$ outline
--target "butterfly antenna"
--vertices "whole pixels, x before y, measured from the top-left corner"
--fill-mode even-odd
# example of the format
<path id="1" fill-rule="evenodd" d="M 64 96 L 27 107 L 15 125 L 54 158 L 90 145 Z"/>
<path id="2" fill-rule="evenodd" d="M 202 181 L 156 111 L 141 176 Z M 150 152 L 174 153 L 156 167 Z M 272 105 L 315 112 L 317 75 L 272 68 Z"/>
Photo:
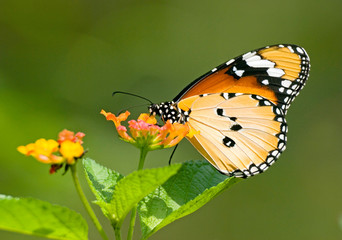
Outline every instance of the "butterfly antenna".
<path id="1" fill-rule="evenodd" d="M 124 111 L 132 109 L 138 107 L 147 106 L 147 104 L 142 104 L 138 105 L 132 106 L 128 108 L 122 109 L 118 112 L 118 115 L 124 112 Z"/>
<path id="2" fill-rule="evenodd" d="M 112 97 L 113 96 L 117 94 L 123 94 L 132 96 L 143 99 L 147 101 L 151 104 L 152 104 L 154 103 L 150 100 L 146 98 L 132 93 L 120 91 L 116 91 L 112 93 Z"/>
<path id="3" fill-rule="evenodd" d="M 170 156 L 169 160 L 168 164 L 169 162 L 169 165 L 171 165 L 171 161 L 174 154 L 178 146 L 178 143 L 173 150 L 171 156 Z"/>

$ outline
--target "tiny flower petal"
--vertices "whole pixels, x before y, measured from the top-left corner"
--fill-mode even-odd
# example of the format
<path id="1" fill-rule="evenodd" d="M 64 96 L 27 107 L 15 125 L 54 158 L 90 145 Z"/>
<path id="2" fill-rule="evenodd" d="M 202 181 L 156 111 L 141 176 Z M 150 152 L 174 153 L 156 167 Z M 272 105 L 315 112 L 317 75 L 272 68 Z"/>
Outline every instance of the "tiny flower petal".
<path id="1" fill-rule="evenodd" d="M 83 141 L 80 141 L 85 137 L 85 133 L 81 132 L 77 132 L 75 135 L 75 137 L 82 145 L 83 143 Z"/>
<path id="2" fill-rule="evenodd" d="M 80 142 L 81 144 L 83 143 L 82 139 L 85 135 L 84 133 L 80 132 L 73 134 L 75 133 L 66 129 L 64 129 L 64 130 L 60 132 L 58 136 L 59 136 L 58 142 L 61 143 L 64 141 L 69 140 L 73 142 Z"/>
<path id="3" fill-rule="evenodd" d="M 186 137 L 191 138 L 195 135 L 200 133 L 201 132 L 196 130 L 193 128 L 191 126 L 189 132 L 186 136 Z"/>
<path id="4" fill-rule="evenodd" d="M 120 137 L 125 140 L 130 141 L 133 139 L 127 134 L 127 130 L 125 126 L 118 126 L 117 129 L 117 131 Z"/>
<path id="5" fill-rule="evenodd" d="M 125 121 L 127 119 L 130 114 L 127 110 L 125 113 L 122 113 L 117 117 L 113 114 L 109 112 L 108 113 L 103 110 L 102 109 L 100 113 L 105 116 L 107 120 L 109 120 L 113 121 L 116 127 L 120 126 L 122 121 Z"/>
<path id="6" fill-rule="evenodd" d="M 154 115 L 146 114 L 147 113 L 143 113 L 139 116 L 138 120 L 141 120 L 149 124 L 156 124 L 157 122 L 157 121 Z"/>
<path id="7" fill-rule="evenodd" d="M 23 154 L 28 156 L 32 154 L 34 152 L 35 144 L 33 143 L 31 143 L 25 146 L 19 146 L 17 149 L 19 152 Z"/>
<path id="8" fill-rule="evenodd" d="M 84 152 L 84 148 L 82 146 L 79 142 L 73 142 L 69 140 L 65 140 L 67 141 L 62 142 L 60 148 L 60 152 L 65 159 L 67 159 L 67 163 L 70 164 L 74 164 L 75 162 L 75 158 L 78 158 L 82 156 Z"/>
<path id="9" fill-rule="evenodd" d="M 176 145 L 189 133 L 189 129 L 188 125 L 184 125 L 179 123 L 173 123 L 171 130 L 170 128 L 166 131 L 168 131 L 168 135 L 167 136 L 161 143 L 165 147 L 172 147 Z"/>

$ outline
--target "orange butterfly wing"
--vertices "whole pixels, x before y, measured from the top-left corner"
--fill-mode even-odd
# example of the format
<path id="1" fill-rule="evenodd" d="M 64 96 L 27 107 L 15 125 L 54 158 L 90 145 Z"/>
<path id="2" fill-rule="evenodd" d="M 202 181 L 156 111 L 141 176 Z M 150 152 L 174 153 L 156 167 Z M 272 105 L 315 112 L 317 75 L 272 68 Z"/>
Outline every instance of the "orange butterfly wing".
<path id="1" fill-rule="evenodd" d="M 286 146 L 287 125 L 284 117 L 290 105 L 304 85 L 309 75 L 310 64 L 308 56 L 304 49 L 298 46 L 284 44 L 258 49 L 247 53 L 220 65 L 191 83 L 173 99 L 179 110 L 185 116 L 185 122 L 199 133 L 188 139 L 198 151 L 216 168 L 221 172 L 230 176 L 243 177 L 249 177 L 265 171 L 270 166 L 274 163 Z"/>
<path id="2" fill-rule="evenodd" d="M 276 45 L 252 51 L 238 57 L 220 65 L 191 83 L 182 91 L 178 94 L 174 100 L 176 102 L 197 95 L 212 93 L 223 93 L 221 92 L 255 94 L 266 98 L 271 101 L 279 107 L 286 113 L 291 103 L 302 88 L 307 80 L 310 67 L 308 55 L 303 48 L 295 45 L 287 45 Z"/>

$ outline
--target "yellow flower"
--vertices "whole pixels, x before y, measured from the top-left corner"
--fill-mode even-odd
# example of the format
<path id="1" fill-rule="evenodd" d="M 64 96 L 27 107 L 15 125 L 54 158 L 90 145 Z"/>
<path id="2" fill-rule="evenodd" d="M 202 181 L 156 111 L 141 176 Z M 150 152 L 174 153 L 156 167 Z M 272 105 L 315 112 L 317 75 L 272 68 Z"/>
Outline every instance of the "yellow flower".
<path id="1" fill-rule="evenodd" d="M 178 144 L 185 136 L 192 137 L 193 134 L 190 132 L 188 125 L 177 123 L 172 124 L 168 121 L 162 127 L 156 125 L 157 121 L 154 116 L 150 116 L 149 114 L 141 114 L 137 120 L 132 120 L 128 121 L 130 133 L 130 136 L 127 132 L 127 128 L 120 123 L 126 120 L 130 114 L 128 111 L 119 115 L 118 117 L 113 114 L 109 112 L 108 113 L 103 110 L 100 112 L 105 116 L 107 120 L 110 120 L 114 122 L 117 131 L 119 135 L 123 140 L 132 144 L 139 148 L 143 148 L 148 151 L 165 148 L 169 148 L 174 146 Z"/>
<path id="2" fill-rule="evenodd" d="M 73 142 L 69 140 L 65 140 L 67 141 L 63 141 L 60 145 L 60 150 L 59 150 L 63 157 L 66 159 L 67 163 L 68 164 L 70 165 L 75 163 L 75 159 L 80 157 L 83 155 L 84 151 L 84 149 L 80 143 L 81 142 Z"/>
<path id="3" fill-rule="evenodd" d="M 76 133 L 69 131 L 65 129 L 59 133 L 59 137 L 58 141 L 51 139 L 47 140 L 42 138 L 37 140 L 35 143 L 31 143 L 25 146 L 20 146 L 16 149 L 22 154 L 36 158 L 40 162 L 51 165 L 50 173 L 54 173 L 65 164 L 70 165 L 74 164 L 77 158 L 80 158 L 84 153 L 84 149 L 81 144 L 83 143 L 82 138 L 86 135 L 81 132 Z"/>
<path id="4" fill-rule="evenodd" d="M 51 139 L 47 140 L 42 138 L 43 139 L 38 139 L 35 143 L 31 143 L 25 146 L 20 146 L 16 149 L 20 152 L 28 156 L 32 156 L 42 163 L 51 164 L 58 164 L 63 162 L 65 158 L 52 154 L 58 152 L 58 149 L 59 145 L 57 141 Z"/>
<path id="5" fill-rule="evenodd" d="M 72 165 L 70 164 L 74 164 L 76 159 L 81 157 L 84 153 L 84 149 L 82 145 L 80 145 L 84 142 L 82 140 L 85 135 L 85 134 L 81 132 L 77 132 L 75 135 L 74 132 L 64 129 L 64 130 L 60 132 L 58 136 L 59 136 L 58 142 L 60 143 L 60 150 L 59 148 L 60 153 L 66 160 L 67 164 Z"/>

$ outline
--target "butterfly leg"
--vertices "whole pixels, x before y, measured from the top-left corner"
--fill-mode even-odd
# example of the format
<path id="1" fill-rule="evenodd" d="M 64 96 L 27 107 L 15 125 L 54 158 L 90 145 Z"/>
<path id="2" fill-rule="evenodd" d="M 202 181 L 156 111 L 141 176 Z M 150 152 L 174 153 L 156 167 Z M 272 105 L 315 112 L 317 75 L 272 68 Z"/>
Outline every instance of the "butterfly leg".
<path id="1" fill-rule="evenodd" d="M 169 162 L 169 165 L 171 165 L 171 161 L 174 154 L 178 146 L 178 143 L 173 150 L 171 156 L 170 156 L 169 160 L 168 164 Z"/>

